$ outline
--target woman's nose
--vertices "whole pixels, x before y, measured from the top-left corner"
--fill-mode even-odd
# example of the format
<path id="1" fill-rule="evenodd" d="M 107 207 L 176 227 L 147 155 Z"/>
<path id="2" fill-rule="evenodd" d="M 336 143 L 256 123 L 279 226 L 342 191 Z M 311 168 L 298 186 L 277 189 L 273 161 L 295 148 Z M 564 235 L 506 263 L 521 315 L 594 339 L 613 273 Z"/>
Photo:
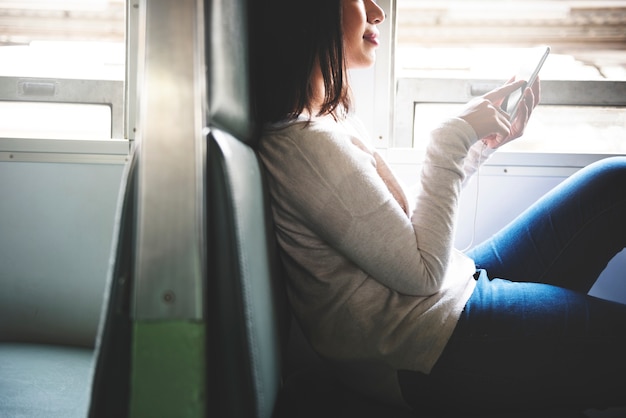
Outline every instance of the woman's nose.
<path id="1" fill-rule="evenodd" d="M 372 0 L 368 3 L 370 3 L 368 13 L 368 22 L 372 24 L 377 25 L 383 22 L 386 18 L 386 14 L 382 8 L 375 2 Z"/>

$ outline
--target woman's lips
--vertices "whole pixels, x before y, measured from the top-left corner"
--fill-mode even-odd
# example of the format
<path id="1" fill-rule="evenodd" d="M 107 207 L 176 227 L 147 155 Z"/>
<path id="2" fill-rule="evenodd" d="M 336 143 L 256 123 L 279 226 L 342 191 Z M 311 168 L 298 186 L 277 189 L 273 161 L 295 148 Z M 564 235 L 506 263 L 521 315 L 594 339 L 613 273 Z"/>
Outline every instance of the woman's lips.
<path id="1" fill-rule="evenodd" d="M 377 46 L 379 45 L 378 34 L 376 33 L 368 33 L 363 36 L 364 39 L 369 42 Z"/>

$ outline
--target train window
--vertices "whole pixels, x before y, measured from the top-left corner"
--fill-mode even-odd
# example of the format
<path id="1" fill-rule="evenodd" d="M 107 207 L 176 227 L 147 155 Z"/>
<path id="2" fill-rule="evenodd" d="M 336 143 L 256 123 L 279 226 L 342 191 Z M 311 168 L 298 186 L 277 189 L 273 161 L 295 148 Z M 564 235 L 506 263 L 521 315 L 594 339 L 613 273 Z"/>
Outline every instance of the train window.
<path id="1" fill-rule="evenodd" d="M 515 73 L 525 50 L 540 44 L 550 44 L 552 52 L 541 72 L 543 92 L 542 105 L 537 108 L 523 140 L 506 145 L 506 151 L 524 153 L 542 152 L 549 153 L 626 154 L 626 12 L 626 0 L 591 1 L 579 0 L 460 0 L 443 2 L 430 0 L 402 0 L 396 2 L 395 91 L 394 142 L 388 146 L 420 149 L 424 147 L 432 121 L 440 119 L 471 98 L 502 83 Z"/>
<path id="2" fill-rule="evenodd" d="M 51 103 L 0 101 L 0 112 L 3 116 L 0 126 L 0 136 L 7 138 L 31 138 L 54 139 L 96 139 L 111 138 L 111 109 L 105 105 L 80 104 L 68 103 Z"/>
<path id="3" fill-rule="evenodd" d="M 128 5 L 126 0 L 83 0 L 79 1 L 47 0 L 0 0 L 0 107 L 2 114 L 12 116 L 0 119 L 0 144 L 4 150 L 18 138 L 66 140 L 64 147 L 79 140 L 118 141 L 120 150 L 128 151 L 128 139 L 132 137 L 132 130 L 129 131 L 125 105 L 128 101 L 125 89 L 128 84 L 126 58 Z M 33 145 L 42 141 L 31 141 Z"/>

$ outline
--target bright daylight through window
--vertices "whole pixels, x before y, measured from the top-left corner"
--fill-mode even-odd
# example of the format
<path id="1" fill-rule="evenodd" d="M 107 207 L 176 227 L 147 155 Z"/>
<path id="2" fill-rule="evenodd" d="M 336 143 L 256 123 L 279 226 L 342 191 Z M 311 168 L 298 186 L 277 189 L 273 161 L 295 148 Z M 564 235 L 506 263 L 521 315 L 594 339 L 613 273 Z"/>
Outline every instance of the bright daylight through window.
<path id="1" fill-rule="evenodd" d="M 11 138 L 96 139 L 122 137 L 122 111 L 118 98 L 123 98 L 123 85 L 125 77 L 125 22 L 126 0 L 0 0 L 0 113 L 11 116 L 0 120 L 0 137 Z M 111 103 L 99 102 L 103 96 L 112 96 Z"/>
<path id="2" fill-rule="evenodd" d="M 620 0 L 478 0 L 435 1 L 417 0 L 398 0 L 397 5 L 397 31 L 396 72 L 399 90 L 405 95 L 420 91 L 420 99 L 412 99 L 415 115 L 412 138 L 404 139 L 400 146 L 422 147 L 431 122 L 448 114 L 463 101 L 439 97 L 437 88 L 425 99 L 416 81 L 426 79 L 454 86 L 453 80 L 483 80 L 504 81 L 515 74 L 521 62 L 522 50 L 539 45 L 551 45 L 552 52 L 540 73 L 544 88 L 544 104 L 537 108 L 523 140 L 507 145 L 506 151 L 626 154 L 626 97 L 615 98 L 615 88 L 623 92 L 626 81 L 626 1 Z"/>

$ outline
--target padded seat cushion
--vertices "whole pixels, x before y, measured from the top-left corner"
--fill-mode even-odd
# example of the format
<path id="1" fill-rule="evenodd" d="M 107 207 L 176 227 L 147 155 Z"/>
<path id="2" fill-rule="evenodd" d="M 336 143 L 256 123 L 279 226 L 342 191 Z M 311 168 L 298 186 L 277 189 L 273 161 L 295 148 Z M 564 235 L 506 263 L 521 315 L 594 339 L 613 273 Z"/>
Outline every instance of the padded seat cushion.
<path id="1" fill-rule="evenodd" d="M 0 343 L 0 416 L 15 418 L 68 418 L 79 417 L 84 418 L 87 414 L 89 395 L 91 389 L 93 349 L 30 344 Z"/>
<path id="2" fill-rule="evenodd" d="M 286 379 L 285 384 L 280 396 L 274 418 L 344 418 L 348 417 L 371 418 L 430 418 L 415 413 L 406 409 L 397 408 L 383 404 L 379 402 L 352 391 L 334 378 L 330 371 L 323 366 L 317 366 L 310 369 L 302 370 Z"/>

